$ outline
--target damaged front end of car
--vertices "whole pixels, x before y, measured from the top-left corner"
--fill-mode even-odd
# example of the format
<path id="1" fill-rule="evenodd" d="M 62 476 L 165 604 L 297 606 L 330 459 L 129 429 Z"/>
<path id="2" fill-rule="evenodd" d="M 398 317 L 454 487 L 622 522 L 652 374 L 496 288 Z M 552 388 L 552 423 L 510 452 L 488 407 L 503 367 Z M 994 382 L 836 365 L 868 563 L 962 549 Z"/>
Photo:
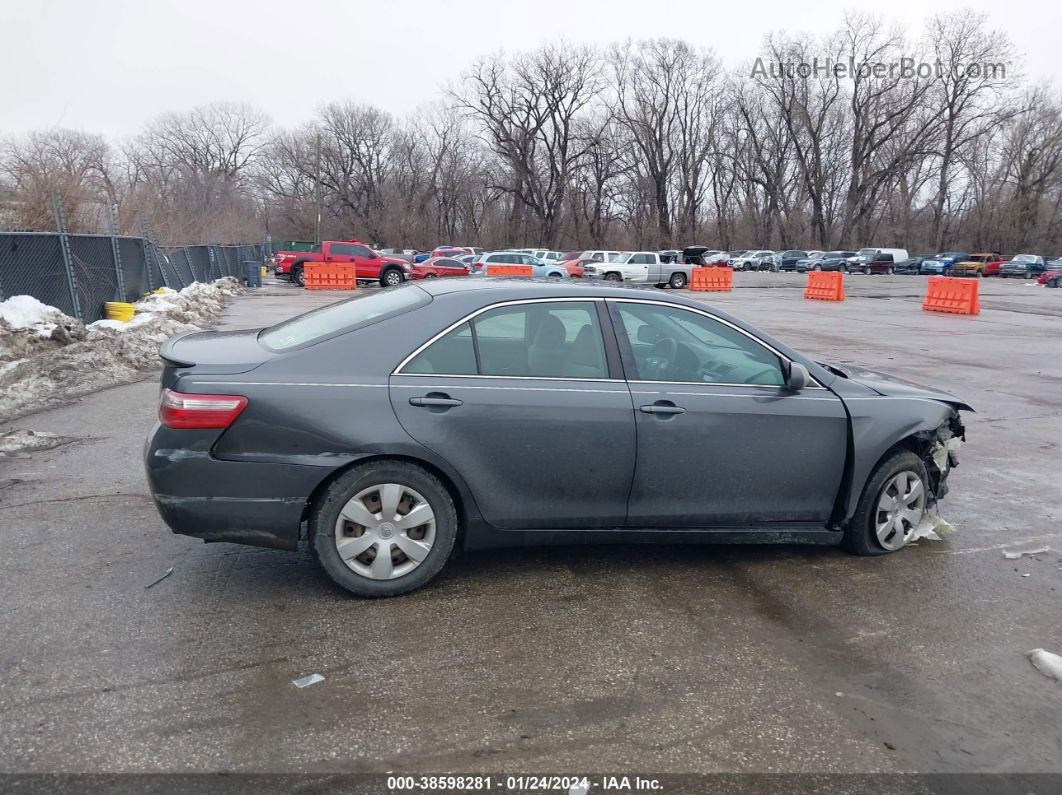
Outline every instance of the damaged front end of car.
<path id="1" fill-rule="evenodd" d="M 927 497 L 927 510 L 932 510 L 938 500 L 943 498 L 948 492 L 947 480 L 952 470 L 958 466 L 958 451 L 965 439 L 965 429 L 957 410 L 950 417 L 933 431 L 924 431 L 915 435 L 915 439 L 921 449 L 917 450 L 925 465 L 929 479 L 929 493 Z"/>

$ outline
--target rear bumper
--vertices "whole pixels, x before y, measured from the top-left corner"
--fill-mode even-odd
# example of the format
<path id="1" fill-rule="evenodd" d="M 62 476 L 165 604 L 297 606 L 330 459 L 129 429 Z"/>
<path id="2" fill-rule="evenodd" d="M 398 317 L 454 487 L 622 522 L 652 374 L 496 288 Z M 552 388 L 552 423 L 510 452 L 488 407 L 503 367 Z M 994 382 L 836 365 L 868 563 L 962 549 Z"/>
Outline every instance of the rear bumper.
<path id="1" fill-rule="evenodd" d="M 297 549 L 304 509 L 312 492 L 332 470 L 325 467 L 272 463 L 226 461 L 216 458 L 209 452 L 212 440 L 198 438 L 199 432 L 170 430 L 157 425 L 148 438 L 145 448 L 145 470 L 152 497 L 162 518 L 174 533 L 192 536 L 211 542 L 223 541 L 290 550 Z"/>

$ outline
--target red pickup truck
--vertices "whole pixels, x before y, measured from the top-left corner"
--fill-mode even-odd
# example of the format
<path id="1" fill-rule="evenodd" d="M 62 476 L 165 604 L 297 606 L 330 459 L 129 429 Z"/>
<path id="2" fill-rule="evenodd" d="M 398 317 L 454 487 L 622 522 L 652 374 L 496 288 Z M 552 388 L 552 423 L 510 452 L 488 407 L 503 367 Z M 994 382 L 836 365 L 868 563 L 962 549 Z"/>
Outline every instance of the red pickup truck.
<path id="1" fill-rule="evenodd" d="M 401 259 L 382 255 L 360 241 L 326 241 L 316 246 L 309 252 L 295 252 L 279 251 L 275 253 L 276 262 L 274 273 L 277 278 L 289 280 L 303 286 L 303 265 L 308 262 L 354 263 L 357 281 L 377 281 L 383 286 L 395 286 L 410 278 L 411 264 Z"/>

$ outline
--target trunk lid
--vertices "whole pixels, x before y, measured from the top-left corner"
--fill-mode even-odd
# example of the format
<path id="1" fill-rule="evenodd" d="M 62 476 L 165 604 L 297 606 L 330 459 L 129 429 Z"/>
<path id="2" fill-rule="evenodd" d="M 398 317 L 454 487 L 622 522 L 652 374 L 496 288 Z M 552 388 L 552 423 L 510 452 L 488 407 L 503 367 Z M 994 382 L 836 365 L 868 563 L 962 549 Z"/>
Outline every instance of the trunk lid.
<path id="1" fill-rule="evenodd" d="M 182 333 L 170 338 L 160 346 L 160 355 L 167 368 L 181 369 L 194 367 L 196 371 L 205 374 L 235 374 L 246 373 L 278 355 L 267 350 L 257 339 L 261 329 L 227 331 L 195 331 Z"/>

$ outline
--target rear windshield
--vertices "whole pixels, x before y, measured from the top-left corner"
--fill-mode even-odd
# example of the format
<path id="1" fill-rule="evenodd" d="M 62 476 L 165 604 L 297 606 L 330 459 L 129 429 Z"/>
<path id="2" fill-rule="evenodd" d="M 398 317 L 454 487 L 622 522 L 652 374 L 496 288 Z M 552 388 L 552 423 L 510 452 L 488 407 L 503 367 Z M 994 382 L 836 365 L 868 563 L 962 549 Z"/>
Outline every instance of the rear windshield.
<path id="1" fill-rule="evenodd" d="M 347 300 L 316 309 L 268 328 L 261 333 L 259 339 L 270 350 L 283 351 L 327 338 L 427 304 L 431 299 L 424 291 L 411 285 L 384 290 L 364 290 Z"/>

